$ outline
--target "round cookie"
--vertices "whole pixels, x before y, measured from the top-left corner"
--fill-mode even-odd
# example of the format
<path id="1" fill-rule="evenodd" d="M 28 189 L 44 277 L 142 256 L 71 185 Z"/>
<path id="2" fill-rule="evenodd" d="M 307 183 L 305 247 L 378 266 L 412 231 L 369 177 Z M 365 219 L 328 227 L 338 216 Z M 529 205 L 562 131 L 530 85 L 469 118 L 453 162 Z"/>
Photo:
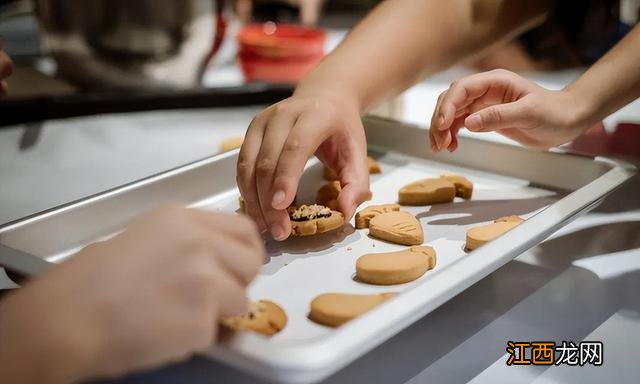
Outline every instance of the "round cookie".
<path id="1" fill-rule="evenodd" d="M 359 280 L 366 283 L 380 285 L 387 285 L 407 283 L 420 277 L 430 270 L 434 268 L 436 264 L 436 254 L 434 249 L 429 246 L 415 246 L 405 250 L 395 252 L 366 254 L 358 258 L 356 262 L 356 275 Z"/>
<path id="2" fill-rule="evenodd" d="M 341 227 L 344 223 L 344 218 L 341 212 L 331 210 L 325 206 L 315 205 L 303 205 L 299 207 L 290 207 L 288 210 L 290 216 L 292 229 L 290 234 L 298 236 L 306 236 L 318 234 L 330 231 Z"/>
<path id="3" fill-rule="evenodd" d="M 284 310 L 276 304 L 267 300 L 262 300 L 250 303 L 248 312 L 243 315 L 226 317 L 221 320 L 221 324 L 233 330 L 240 331 L 253 331 L 268 336 L 274 335 L 282 330 L 287 325 L 287 316 Z"/>
<path id="4" fill-rule="evenodd" d="M 472 197 L 473 189 L 473 183 L 463 176 L 455 174 L 442 174 L 441 177 L 453 183 L 455 187 L 455 196 L 460 197 L 464 199 L 469 199 Z"/>
<path id="5" fill-rule="evenodd" d="M 453 202 L 456 192 L 455 185 L 449 180 L 442 178 L 430 178 L 416 181 L 406 185 L 399 190 L 398 195 L 398 200 L 399 204 L 413 206 L 426 205 Z"/>
<path id="6" fill-rule="evenodd" d="M 333 327 L 337 327 L 372 309 L 393 297 L 396 293 L 366 294 L 325 293 L 318 296 L 312 300 L 310 307 L 309 318 L 316 323 Z"/>
<path id="7" fill-rule="evenodd" d="M 400 211 L 400 206 L 396 203 L 392 204 L 372 205 L 365 208 L 359 212 L 355 216 L 355 225 L 356 229 L 368 228 L 371 219 L 376 216 L 383 213 L 395 211 Z"/>
<path id="8" fill-rule="evenodd" d="M 520 222 L 514 221 L 499 221 L 491 224 L 470 228 L 466 234 L 466 249 L 470 251 L 476 249 L 485 244 L 495 239 L 520 224 Z"/>
<path id="9" fill-rule="evenodd" d="M 369 235 L 379 239 L 402 245 L 419 245 L 423 243 L 424 239 L 423 229 L 418 219 L 410 213 L 401 211 L 393 211 L 377 215 L 370 220 L 369 225 Z"/>

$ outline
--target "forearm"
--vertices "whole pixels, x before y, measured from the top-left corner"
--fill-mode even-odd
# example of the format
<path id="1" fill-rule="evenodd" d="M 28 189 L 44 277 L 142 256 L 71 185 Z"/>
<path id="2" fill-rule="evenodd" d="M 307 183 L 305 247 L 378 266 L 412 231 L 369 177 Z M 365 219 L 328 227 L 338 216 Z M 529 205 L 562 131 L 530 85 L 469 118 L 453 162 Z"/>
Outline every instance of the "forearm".
<path id="1" fill-rule="evenodd" d="M 354 100 L 361 111 L 365 111 L 379 101 L 397 94 L 422 78 L 441 70 L 492 45 L 540 22 L 552 5 L 552 1 L 496 0 L 467 0 L 451 1 L 429 0 L 390 0 L 380 5 L 348 35 L 344 42 L 301 82 L 295 93 L 338 93 Z"/>
<path id="2" fill-rule="evenodd" d="M 640 96 L 640 26 L 636 26 L 631 32 L 610 51 L 597 62 L 578 79 L 567 87 L 566 91 L 570 92 L 578 102 L 576 114 L 581 121 L 592 123 L 599 121 Z"/>

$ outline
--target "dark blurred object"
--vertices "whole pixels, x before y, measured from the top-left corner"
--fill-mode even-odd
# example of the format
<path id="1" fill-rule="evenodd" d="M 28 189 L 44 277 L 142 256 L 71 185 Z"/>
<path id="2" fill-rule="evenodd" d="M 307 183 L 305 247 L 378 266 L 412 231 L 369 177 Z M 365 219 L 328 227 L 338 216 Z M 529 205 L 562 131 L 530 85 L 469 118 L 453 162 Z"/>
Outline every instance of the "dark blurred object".
<path id="1" fill-rule="evenodd" d="M 192 87 L 199 84 L 205 64 L 212 56 L 214 42 L 222 39 L 215 33 L 220 31 L 221 4 L 212 0 L 98 0 L 87 1 L 66 0 L 36 0 L 36 8 L 42 29 L 42 42 L 58 65 L 58 75 L 83 88 L 97 89 L 132 88 L 183 88 Z"/>
<path id="2" fill-rule="evenodd" d="M 251 18 L 253 22 L 258 23 L 270 22 L 287 23 L 297 23 L 300 16 L 300 12 L 298 8 L 284 2 L 276 2 L 267 3 L 263 2 L 256 2 L 252 7 L 252 13 Z"/>
<path id="3" fill-rule="evenodd" d="M 21 99 L 6 99 L 0 102 L 0 127 L 54 119 L 93 115 L 97 114 L 174 109 L 229 107 L 273 104 L 290 96 L 293 91 L 293 86 L 285 85 L 258 83 L 253 83 L 238 87 L 230 87 L 211 89 L 183 90 L 172 90 L 167 92 L 159 90 L 141 90 L 129 92 L 90 93 L 55 96 L 51 95 Z"/>
<path id="4" fill-rule="evenodd" d="M 557 2 L 555 9 L 543 24 L 523 34 L 519 39 L 521 44 L 534 61 L 543 62 L 547 69 L 560 69 L 572 67 L 591 65 L 601 57 L 623 38 L 632 27 L 622 22 L 620 16 L 620 0 L 562 0 Z"/>
<path id="5" fill-rule="evenodd" d="M 324 46 L 326 38 L 326 32 L 320 29 L 299 26 L 288 24 L 277 24 L 270 22 L 262 24 L 255 24 L 244 27 L 238 34 L 239 50 L 238 57 L 246 82 L 261 80 L 271 82 L 278 82 L 295 83 L 318 64 L 324 54 Z"/>

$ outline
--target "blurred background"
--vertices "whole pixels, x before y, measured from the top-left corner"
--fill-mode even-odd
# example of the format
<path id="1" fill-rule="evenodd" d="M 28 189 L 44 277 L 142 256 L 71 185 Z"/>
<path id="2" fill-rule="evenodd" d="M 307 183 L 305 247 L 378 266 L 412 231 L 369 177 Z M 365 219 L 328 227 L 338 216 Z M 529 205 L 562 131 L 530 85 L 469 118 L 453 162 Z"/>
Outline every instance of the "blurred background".
<path id="1" fill-rule="evenodd" d="M 363 0 L 0 0 L 0 36 L 16 67 L 8 80 L 9 94 L 0 101 L 0 224 L 238 146 L 252 117 L 265 106 L 289 96 L 297 80 L 316 65 L 378 1 Z M 622 37 L 638 19 L 640 0 L 602 1 L 559 0 L 556 15 L 538 27 L 470 62 L 462 63 L 412 87 L 397 98 L 377 107 L 372 113 L 425 125 L 429 120 L 438 95 L 456 78 L 477 71 L 503 67 L 520 73 L 548 88 L 559 89 L 572 81 Z M 628 136 L 613 137 L 620 123 L 630 124 L 640 122 L 640 109 L 638 101 L 615 113 L 583 140 L 588 151 L 602 153 L 629 142 Z M 509 142 L 498 134 L 483 134 L 481 138 Z M 637 132 L 633 125 L 627 131 Z"/>

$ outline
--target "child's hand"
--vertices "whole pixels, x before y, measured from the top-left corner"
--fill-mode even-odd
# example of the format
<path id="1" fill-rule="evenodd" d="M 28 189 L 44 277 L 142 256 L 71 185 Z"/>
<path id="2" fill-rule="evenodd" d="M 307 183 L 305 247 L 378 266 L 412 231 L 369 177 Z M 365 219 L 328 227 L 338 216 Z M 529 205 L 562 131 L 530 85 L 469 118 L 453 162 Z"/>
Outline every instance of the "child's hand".
<path id="1" fill-rule="evenodd" d="M 258 272 L 264 259 L 264 247 L 254 223 L 244 216 L 214 213 L 172 206 L 155 211 L 135 221 L 122 233 L 109 240 L 88 246 L 70 259 L 54 267 L 41 277 L 30 282 L 0 303 L 0 370 L 7 382 L 76 382 L 96 377 L 117 375 L 187 358 L 194 353 L 207 350 L 216 339 L 220 316 L 243 314 L 246 308 L 245 288 Z"/>
<path id="2" fill-rule="evenodd" d="M 582 117 L 587 115 L 586 107 L 580 103 L 580 97 L 566 90 L 550 91 L 514 73 L 504 70 L 494 70 L 489 72 L 472 75 L 451 84 L 450 88 L 440 95 L 431 121 L 430 134 L 431 146 L 434 151 L 446 149 L 453 152 L 458 146 L 457 135 L 460 128 L 465 127 L 471 131 L 478 132 L 495 131 L 528 147 L 547 148 L 562 144 L 574 139 L 594 123 Z"/>
<path id="3" fill-rule="evenodd" d="M 286 209 L 293 201 L 307 160 L 314 154 L 339 175 L 342 187 L 338 200 L 339 209 L 347 220 L 353 215 L 358 204 L 370 197 L 365 135 L 358 109 L 347 100 L 325 95 L 301 95 L 297 94 L 268 108 L 256 116 L 249 127 L 239 155 L 237 169 L 237 183 L 245 201 L 246 211 L 258 224 L 261 230 L 269 230 L 275 240 L 285 240 L 291 232 L 291 224 Z"/>

